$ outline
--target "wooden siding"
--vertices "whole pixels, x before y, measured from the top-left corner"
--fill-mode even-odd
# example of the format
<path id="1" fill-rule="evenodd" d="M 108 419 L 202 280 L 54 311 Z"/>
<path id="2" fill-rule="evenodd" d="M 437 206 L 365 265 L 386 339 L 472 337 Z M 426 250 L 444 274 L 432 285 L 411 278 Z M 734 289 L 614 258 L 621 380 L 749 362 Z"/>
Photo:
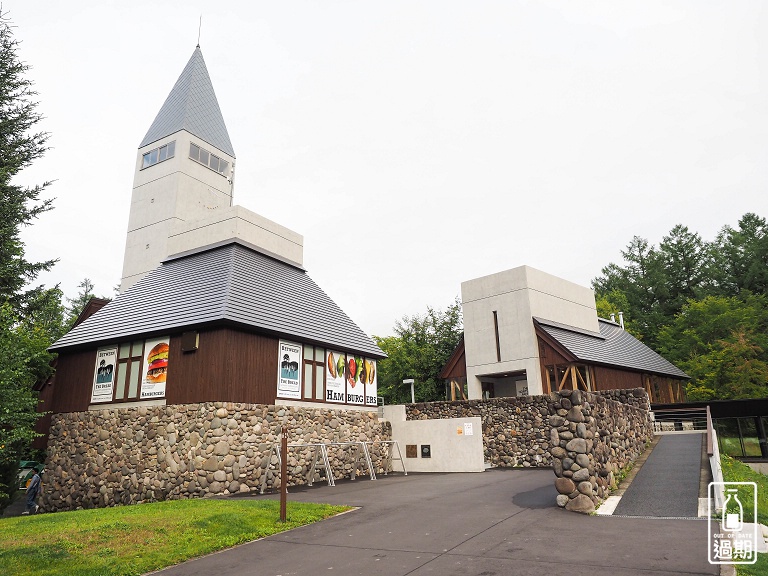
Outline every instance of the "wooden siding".
<path id="1" fill-rule="evenodd" d="M 594 385 L 596 390 L 626 389 L 639 388 L 644 388 L 643 376 L 642 373 L 634 372 L 617 368 L 612 368 L 600 366 L 594 366 L 594 376 L 595 380 Z"/>
<path id="2" fill-rule="evenodd" d="M 200 331 L 198 351 L 183 353 L 181 349 L 181 334 L 175 334 L 170 336 L 168 372 L 165 399 L 168 404 L 178 404 L 217 401 L 274 404 L 276 396 L 278 361 L 278 339 L 227 328 Z M 82 411 L 87 410 L 90 403 L 96 357 L 96 349 L 71 353 L 63 352 L 59 355 L 53 399 L 46 409 L 56 413 Z"/>
<path id="3" fill-rule="evenodd" d="M 168 404 L 179 404 L 216 401 L 274 404 L 277 390 L 278 356 L 278 340 L 260 335 L 231 329 L 200 331 L 198 351 L 182 353 L 180 335 L 171 337 L 169 357 L 168 378 L 166 390 L 166 400 Z"/>
<path id="4" fill-rule="evenodd" d="M 83 411 L 87 409 L 91 397 L 96 359 L 96 349 L 64 354 L 60 354 L 57 360 L 56 377 L 54 389 L 53 400 L 49 409 L 55 413 Z"/>

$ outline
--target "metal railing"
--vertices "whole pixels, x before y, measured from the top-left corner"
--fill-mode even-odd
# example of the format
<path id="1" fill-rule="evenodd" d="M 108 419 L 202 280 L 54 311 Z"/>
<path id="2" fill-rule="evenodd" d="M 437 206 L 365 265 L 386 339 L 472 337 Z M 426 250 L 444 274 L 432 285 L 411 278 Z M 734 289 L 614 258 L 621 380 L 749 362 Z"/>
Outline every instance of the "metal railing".
<path id="1" fill-rule="evenodd" d="M 651 415 L 654 425 L 654 431 L 658 433 L 673 432 L 700 431 L 706 431 L 708 428 L 708 407 L 705 408 L 680 408 L 658 409 L 653 411 Z"/>

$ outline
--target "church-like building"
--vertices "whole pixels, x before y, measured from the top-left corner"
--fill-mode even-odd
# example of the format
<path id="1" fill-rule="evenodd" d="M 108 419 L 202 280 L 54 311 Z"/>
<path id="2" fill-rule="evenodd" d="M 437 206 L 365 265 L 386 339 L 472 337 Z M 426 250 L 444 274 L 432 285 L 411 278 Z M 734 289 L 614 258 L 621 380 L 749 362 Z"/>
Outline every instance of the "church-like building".
<path id="1" fill-rule="evenodd" d="M 201 51 L 197 46 L 138 148 L 119 296 L 53 344 L 50 350 L 58 354 L 55 387 L 47 409 L 55 413 L 214 401 L 268 404 L 320 404 L 349 409 L 375 409 L 377 405 L 376 361 L 385 356 L 375 343 L 337 306 L 303 269 L 303 236 L 248 209 L 233 204 L 236 156 Z"/>

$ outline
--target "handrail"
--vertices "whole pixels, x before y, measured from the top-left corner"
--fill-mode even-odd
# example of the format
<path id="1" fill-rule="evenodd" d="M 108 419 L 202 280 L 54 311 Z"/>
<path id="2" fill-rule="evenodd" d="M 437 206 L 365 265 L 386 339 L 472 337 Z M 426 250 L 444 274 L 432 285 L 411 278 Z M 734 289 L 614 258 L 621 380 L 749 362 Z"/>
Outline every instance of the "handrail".
<path id="1" fill-rule="evenodd" d="M 711 457 L 714 453 L 713 442 L 713 424 L 709 405 L 706 406 L 707 428 L 707 455 Z"/>

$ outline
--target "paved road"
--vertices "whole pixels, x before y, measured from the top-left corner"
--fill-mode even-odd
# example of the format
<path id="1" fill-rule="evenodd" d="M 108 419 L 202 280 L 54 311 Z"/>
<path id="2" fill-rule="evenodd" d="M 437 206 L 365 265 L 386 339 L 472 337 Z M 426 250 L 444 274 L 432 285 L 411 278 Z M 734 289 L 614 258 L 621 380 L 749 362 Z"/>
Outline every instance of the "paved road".
<path id="1" fill-rule="evenodd" d="M 623 495 L 613 515 L 679 518 L 696 518 L 698 514 L 698 504 L 701 464 L 701 451 L 704 433 L 663 435 Z"/>
<path id="2" fill-rule="evenodd" d="M 570 576 L 577 574 L 628 576 L 716 575 L 720 571 L 707 563 L 707 522 L 696 520 L 664 520 L 589 516 L 568 512 L 555 506 L 554 476 L 550 469 L 509 469 L 470 474 L 419 474 L 382 476 L 377 481 L 361 480 L 292 491 L 288 499 L 360 506 L 359 510 L 160 571 L 161 576 L 311 575 L 326 574 L 337 576 L 516 575 Z"/>

